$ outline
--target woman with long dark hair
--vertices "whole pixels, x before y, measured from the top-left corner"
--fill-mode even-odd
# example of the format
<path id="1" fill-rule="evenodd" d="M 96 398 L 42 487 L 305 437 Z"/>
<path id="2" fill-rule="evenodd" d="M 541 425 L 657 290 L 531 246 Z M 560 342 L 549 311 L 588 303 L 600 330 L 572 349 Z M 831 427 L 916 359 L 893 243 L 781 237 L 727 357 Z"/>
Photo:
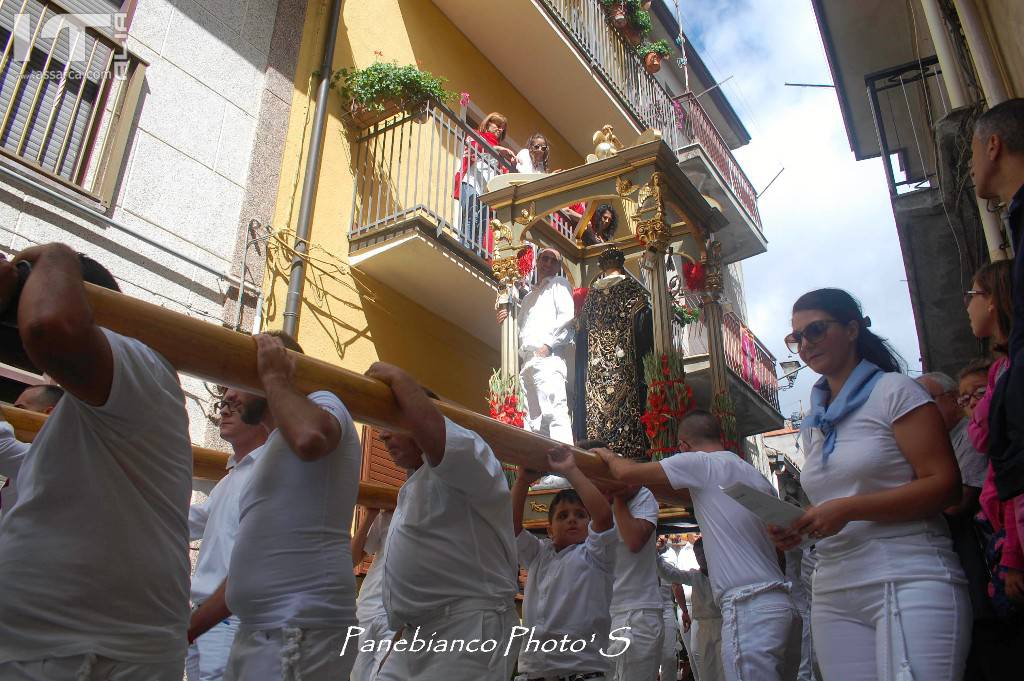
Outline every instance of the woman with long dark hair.
<path id="1" fill-rule="evenodd" d="M 793 306 L 792 331 L 785 344 L 821 377 L 812 390 L 810 412 L 803 421 L 800 437 L 806 460 L 800 481 L 812 504 L 791 528 L 769 528 L 780 550 L 792 549 L 808 535 L 816 542 L 817 565 L 813 581 L 812 622 L 814 645 L 826 681 L 923 681 L 960 679 L 966 658 L 972 614 L 964 576 L 941 511 L 957 502 L 961 489 L 959 470 L 942 417 L 927 391 L 903 373 L 904 362 L 886 341 L 873 333 L 856 300 L 844 290 L 825 288 L 802 295 Z"/>

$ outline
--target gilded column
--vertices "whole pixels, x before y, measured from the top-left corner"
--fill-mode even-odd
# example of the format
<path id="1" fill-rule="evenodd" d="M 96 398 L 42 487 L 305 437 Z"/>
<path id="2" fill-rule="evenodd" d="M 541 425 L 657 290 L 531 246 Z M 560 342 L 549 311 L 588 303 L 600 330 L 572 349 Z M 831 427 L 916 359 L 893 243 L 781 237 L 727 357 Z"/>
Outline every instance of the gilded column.
<path id="1" fill-rule="evenodd" d="M 716 396 L 722 394 L 728 394 L 727 359 L 724 334 L 723 313 L 720 300 L 723 288 L 720 242 L 712 241 L 708 244 L 707 252 L 702 259 L 706 274 L 706 292 L 704 296 L 703 312 L 707 331 L 708 347 L 710 363 L 712 394 Z"/>

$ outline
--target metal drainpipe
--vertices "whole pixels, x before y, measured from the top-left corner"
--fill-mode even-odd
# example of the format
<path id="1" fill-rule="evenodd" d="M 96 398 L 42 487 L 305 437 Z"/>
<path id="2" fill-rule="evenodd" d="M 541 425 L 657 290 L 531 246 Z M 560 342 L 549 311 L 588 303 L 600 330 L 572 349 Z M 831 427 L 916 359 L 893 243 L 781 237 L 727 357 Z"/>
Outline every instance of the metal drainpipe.
<path id="1" fill-rule="evenodd" d="M 283 330 L 294 338 L 297 334 L 298 318 L 301 305 L 306 271 L 305 264 L 314 203 L 316 197 L 327 113 L 330 80 L 333 67 L 335 45 L 337 38 L 343 0 L 332 0 L 328 34 L 325 43 L 311 137 L 304 174 L 294 248 L 296 254 L 293 258 L 283 320 Z"/>

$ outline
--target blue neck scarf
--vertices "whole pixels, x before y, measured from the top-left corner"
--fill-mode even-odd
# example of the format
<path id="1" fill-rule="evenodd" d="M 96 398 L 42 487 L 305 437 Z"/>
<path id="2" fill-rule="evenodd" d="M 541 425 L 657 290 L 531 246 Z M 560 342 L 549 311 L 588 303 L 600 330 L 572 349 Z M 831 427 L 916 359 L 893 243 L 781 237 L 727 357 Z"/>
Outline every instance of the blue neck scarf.
<path id="1" fill-rule="evenodd" d="M 829 404 L 828 399 L 831 393 L 826 379 L 822 377 L 811 390 L 811 411 L 803 420 L 801 430 L 815 427 L 819 428 L 824 436 L 822 452 L 822 464 L 826 464 L 835 447 L 837 426 L 841 420 L 864 404 L 870 396 L 875 385 L 885 373 L 876 365 L 863 359 L 850 374 L 839 393 Z"/>

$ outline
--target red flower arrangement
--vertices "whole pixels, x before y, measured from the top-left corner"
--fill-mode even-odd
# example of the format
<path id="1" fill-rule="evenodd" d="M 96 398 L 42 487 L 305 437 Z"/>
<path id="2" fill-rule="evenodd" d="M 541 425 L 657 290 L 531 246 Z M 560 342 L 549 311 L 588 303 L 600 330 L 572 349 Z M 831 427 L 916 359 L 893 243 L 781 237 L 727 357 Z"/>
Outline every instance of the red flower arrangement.
<path id="1" fill-rule="evenodd" d="M 695 291 L 699 291 L 705 289 L 706 277 L 706 273 L 704 267 L 698 263 L 687 262 L 683 264 L 684 281 L 688 290 Z"/>
<path id="2" fill-rule="evenodd" d="M 527 245 L 525 248 L 521 249 L 517 255 L 518 270 L 521 277 L 525 278 L 533 271 L 535 262 L 535 256 L 533 248 Z"/>
<path id="3" fill-rule="evenodd" d="M 644 373 L 647 386 L 647 407 L 640 419 L 652 444 L 649 452 L 654 460 L 659 460 L 662 456 L 678 451 L 676 436 L 679 421 L 694 407 L 692 388 L 685 383 L 685 360 L 681 353 L 672 351 L 658 356 L 652 353 L 644 357 Z"/>
<path id="4" fill-rule="evenodd" d="M 520 408 L 526 401 L 517 375 L 506 376 L 500 369 L 495 369 L 489 381 L 488 401 L 490 417 L 501 422 L 520 428 L 524 427 L 525 410 Z"/>

